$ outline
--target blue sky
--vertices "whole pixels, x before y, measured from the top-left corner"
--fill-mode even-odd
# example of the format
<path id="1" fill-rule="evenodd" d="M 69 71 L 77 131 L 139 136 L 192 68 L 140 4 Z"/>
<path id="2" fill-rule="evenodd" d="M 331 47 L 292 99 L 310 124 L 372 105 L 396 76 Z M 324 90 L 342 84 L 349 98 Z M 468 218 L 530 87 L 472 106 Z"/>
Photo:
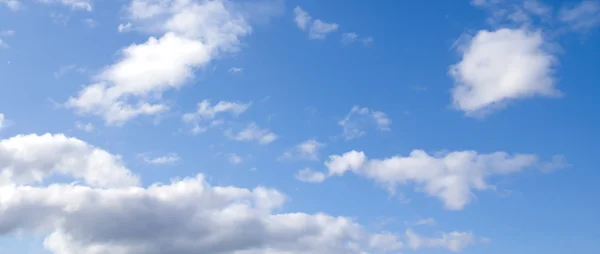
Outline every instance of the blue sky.
<path id="1" fill-rule="evenodd" d="M 512 253 L 597 253 L 600 249 L 597 174 L 599 137 L 595 132 L 600 125 L 598 93 L 600 2 L 593 0 L 580 1 L 520 0 L 408 1 L 176 0 L 46 0 L 42 1 L 0 0 L 0 253 L 212 253 L 235 254 L 272 253 Z"/>

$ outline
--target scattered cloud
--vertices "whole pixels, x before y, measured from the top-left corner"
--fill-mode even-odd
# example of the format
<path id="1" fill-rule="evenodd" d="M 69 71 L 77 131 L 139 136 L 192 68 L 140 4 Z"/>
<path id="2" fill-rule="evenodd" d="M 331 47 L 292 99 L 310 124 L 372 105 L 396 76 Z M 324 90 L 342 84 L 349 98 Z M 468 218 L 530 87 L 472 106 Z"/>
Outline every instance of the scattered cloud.
<path id="1" fill-rule="evenodd" d="M 230 163 L 235 165 L 240 164 L 244 161 L 243 160 L 241 156 L 240 156 L 235 153 L 231 153 L 230 155 L 229 153 L 229 157 L 228 159 Z"/>
<path id="2" fill-rule="evenodd" d="M 325 144 L 321 143 L 314 139 L 310 139 L 303 142 L 297 145 L 293 148 L 287 151 L 281 156 L 280 155 L 279 160 L 304 160 L 317 161 L 319 158 L 319 151 Z"/>
<path id="3" fill-rule="evenodd" d="M 565 6 L 561 8 L 558 15 L 558 19 L 568 25 L 572 30 L 584 32 L 591 30 L 600 25 L 600 2 L 595 0 L 585 0 L 574 6 Z"/>
<path id="4" fill-rule="evenodd" d="M 356 33 L 352 32 L 350 33 L 346 33 L 342 34 L 342 37 L 341 42 L 345 44 L 351 44 L 357 41 L 361 42 L 364 46 L 371 46 L 374 40 L 372 37 L 361 37 Z"/>
<path id="5" fill-rule="evenodd" d="M 172 165 L 177 163 L 182 159 L 175 153 L 171 153 L 166 155 L 154 157 L 149 156 L 149 154 L 145 153 L 141 153 L 143 154 L 138 154 L 138 157 L 142 159 L 145 163 L 155 165 Z"/>
<path id="6" fill-rule="evenodd" d="M 300 213 L 279 213 L 286 201 L 286 196 L 275 189 L 260 187 L 249 189 L 232 186 L 211 186 L 202 174 L 172 181 L 166 184 L 157 183 L 142 187 L 137 176 L 123 166 L 119 156 L 111 154 L 77 139 L 58 134 L 22 135 L 0 141 L 0 205 L 3 214 L 0 218 L 3 234 L 44 235 L 43 246 L 52 253 L 246 253 L 339 253 L 350 254 L 373 253 L 396 253 L 404 247 L 403 236 L 387 232 L 372 232 L 350 218 L 333 216 L 323 213 L 310 214 Z M 458 232 L 444 233 L 440 239 L 424 237 L 410 231 L 406 240 L 413 249 L 446 247 L 454 251 L 465 247 L 463 233 Z M 83 182 L 67 184 L 62 183 L 42 184 L 55 174 L 60 174 Z"/>
<path id="7" fill-rule="evenodd" d="M 129 22 L 124 24 L 119 24 L 118 27 L 118 32 L 126 32 L 131 30 L 133 25 L 131 24 L 133 23 Z"/>
<path id="8" fill-rule="evenodd" d="M 85 18 L 87 19 L 83 19 L 82 21 L 86 26 L 90 28 L 94 28 L 97 27 L 98 23 L 96 20 L 89 18 Z"/>
<path id="9" fill-rule="evenodd" d="M 308 168 L 298 171 L 295 177 L 300 181 L 304 182 L 315 183 L 323 182 L 325 180 L 326 176 L 324 173 L 315 171 L 309 168 Z"/>
<path id="10" fill-rule="evenodd" d="M 467 247 L 476 243 L 476 237 L 470 232 L 456 232 L 444 233 L 438 238 L 432 238 L 424 237 L 416 233 L 411 230 L 406 231 L 407 244 L 410 248 L 414 250 L 418 250 L 424 248 L 441 248 L 449 250 L 453 252 L 459 252 Z"/>
<path id="11" fill-rule="evenodd" d="M 78 179 L 82 179 L 87 185 L 99 187 L 125 187 L 139 185 L 139 179 L 123 166 L 120 156 L 111 154 L 77 139 L 68 137 L 62 134 L 45 134 L 43 135 L 21 135 L 6 139 L 0 140 L 0 187 L 15 184 L 31 184 L 42 183 L 44 179 L 52 175 L 58 175 L 71 176 Z"/>
<path id="12" fill-rule="evenodd" d="M 79 10 L 92 11 L 93 7 L 92 8 L 91 0 L 38 0 L 38 2 L 46 4 L 61 4 L 70 7 L 74 10 Z"/>
<path id="13" fill-rule="evenodd" d="M 10 37 L 14 35 L 15 33 L 15 31 L 11 30 L 4 30 L 0 31 L 0 49 L 3 48 L 9 48 L 9 46 L 4 40 L 3 42 L 3 37 Z"/>
<path id="14" fill-rule="evenodd" d="M 184 114 L 182 118 L 184 122 L 193 125 L 190 133 L 198 134 L 207 130 L 211 127 L 219 125 L 223 123 L 223 119 L 215 119 L 220 115 L 226 113 L 236 117 L 245 112 L 251 105 L 251 103 L 244 103 L 224 101 L 220 101 L 212 106 L 209 100 L 204 100 L 199 103 L 198 104 L 196 112 Z"/>
<path id="15" fill-rule="evenodd" d="M 474 151 L 460 151 L 439 153 L 432 156 L 421 150 L 413 150 L 409 156 L 395 156 L 384 159 L 374 159 L 368 160 L 363 152 L 352 151 L 341 155 L 332 155 L 326 163 L 329 176 L 340 176 L 350 171 L 374 180 L 387 189 L 393 195 L 398 185 L 413 184 L 416 190 L 437 198 L 443 203 L 445 208 L 451 210 L 461 210 L 475 197 L 474 190 L 482 191 L 495 188 L 488 183 L 489 177 L 516 173 L 529 168 L 537 168 L 544 170 L 546 164 L 540 162 L 536 155 L 528 154 L 520 154 L 510 155 L 504 152 L 498 152 L 487 154 L 479 154 Z"/>
<path id="16" fill-rule="evenodd" d="M 86 86 L 75 96 L 68 99 L 65 105 L 81 114 L 100 115 L 108 125 L 121 125 L 133 118 L 145 115 L 156 115 L 168 110 L 169 106 L 161 100 L 163 92 L 181 87 L 194 77 L 195 70 L 205 67 L 221 54 L 232 53 L 240 50 L 241 39 L 252 31 L 241 5 L 223 1 L 181 1 L 171 5 L 153 1 L 134 0 L 126 9 L 131 23 L 140 30 L 155 34 L 164 34 L 160 37 L 151 37 L 144 43 L 131 45 L 121 50 L 121 58 L 115 63 L 106 67 L 95 78 L 95 83 Z"/>
<path id="17" fill-rule="evenodd" d="M 294 10 L 295 18 L 295 22 L 299 29 L 303 31 L 308 31 L 309 37 L 311 39 L 325 39 L 328 34 L 337 31 L 340 25 L 333 23 L 328 23 L 323 21 L 319 19 L 314 19 L 305 11 L 298 5 Z"/>
<path id="18" fill-rule="evenodd" d="M 514 1 L 492 0 L 471 0 L 472 5 L 479 7 L 489 12 L 489 16 L 486 22 L 494 26 L 498 26 L 515 25 L 519 26 L 524 25 L 529 25 L 536 22 L 540 24 L 546 23 L 552 19 L 553 13 L 553 8 L 550 6 L 536 0 L 522 0 Z"/>
<path id="19" fill-rule="evenodd" d="M 368 108 L 362 108 L 358 106 L 354 106 L 343 120 L 339 121 L 338 123 L 343 129 L 342 137 L 343 137 L 347 140 L 355 139 L 362 136 L 366 134 L 365 128 L 369 126 L 373 125 L 380 131 L 390 131 L 391 119 L 383 112 L 379 111 L 375 111 Z"/>
<path id="20" fill-rule="evenodd" d="M 75 127 L 80 130 L 87 132 L 91 132 L 95 129 L 93 124 L 89 123 L 84 123 L 77 121 L 75 123 Z"/>
<path id="21" fill-rule="evenodd" d="M 243 70 L 243 68 L 237 67 L 233 67 L 229 69 L 229 72 L 232 73 L 241 73 Z"/>
<path id="22" fill-rule="evenodd" d="M 276 134 L 267 129 L 263 129 L 259 127 L 256 123 L 250 123 L 246 128 L 239 132 L 234 133 L 230 130 L 225 131 L 225 136 L 232 140 L 241 141 L 255 141 L 261 144 L 268 144 L 276 140 L 278 137 Z"/>
<path id="23" fill-rule="evenodd" d="M 461 46 L 462 60 L 458 63 L 450 67 L 449 74 L 454 80 L 454 86 L 452 90 L 452 98 L 454 107 L 464 112 L 467 116 L 482 117 L 496 110 L 503 108 L 511 101 L 534 97 L 556 97 L 561 95 L 560 91 L 555 88 L 554 67 L 558 62 L 549 49 L 551 45 L 545 41 L 540 31 L 531 31 L 523 29 L 501 29 L 494 31 L 479 31 L 467 45 Z"/>

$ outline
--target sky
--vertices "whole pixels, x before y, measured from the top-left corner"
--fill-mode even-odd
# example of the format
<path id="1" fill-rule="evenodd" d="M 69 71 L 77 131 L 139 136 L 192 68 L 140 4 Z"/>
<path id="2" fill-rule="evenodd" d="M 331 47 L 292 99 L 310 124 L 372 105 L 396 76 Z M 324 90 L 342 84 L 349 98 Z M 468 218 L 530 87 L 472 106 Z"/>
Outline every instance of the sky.
<path id="1" fill-rule="evenodd" d="M 0 253 L 59 254 L 207 253 L 216 254 L 373 254 L 404 253 L 527 254 L 600 253 L 599 156 L 594 155 L 600 148 L 600 105 L 596 99 L 600 93 L 600 1 L 512 0 L 400 1 L 339 0 L 0 0 Z"/>

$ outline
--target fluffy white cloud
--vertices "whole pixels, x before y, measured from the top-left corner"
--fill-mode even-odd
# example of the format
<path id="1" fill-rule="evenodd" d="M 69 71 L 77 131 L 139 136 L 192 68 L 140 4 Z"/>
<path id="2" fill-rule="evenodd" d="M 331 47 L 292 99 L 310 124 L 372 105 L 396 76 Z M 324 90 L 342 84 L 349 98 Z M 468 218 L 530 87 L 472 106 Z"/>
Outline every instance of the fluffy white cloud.
<path id="1" fill-rule="evenodd" d="M 140 30 L 155 34 L 160 33 L 162 37 L 151 37 L 144 43 L 131 45 L 121 50 L 121 59 L 106 68 L 95 77 L 96 83 L 86 87 L 76 96 L 68 99 L 66 105 L 80 113 L 98 115 L 104 118 L 107 124 L 122 124 L 132 118 L 142 115 L 154 115 L 169 109 L 161 99 L 162 93 L 167 90 L 180 88 L 190 79 L 194 77 L 194 72 L 222 54 L 239 51 L 240 38 L 251 33 L 251 28 L 239 6 L 224 0 L 205 1 L 199 0 L 133 0 L 127 9 L 129 20 Z"/>
<path id="2" fill-rule="evenodd" d="M 421 236 L 410 230 L 407 230 L 406 233 L 407 241 L 407 245 L 412 249 L 417 250 L 423 248 L 444 248 L 454 252 L 459 252 L 463 249 L 467 247 L 476 243 L 476 239 L 474 235 L 470 232 L 456 232 L 444 233 L 438 238 L 430 238 Z"/>
<path id="3" fill-rule="evenodd" d="M 232 140 L 243 141 L 255 141 L 261 144 L 268 144 L 276 140 L 278 137 L 276 134 L 267 129 L 263 129 L 259 127 L 256 123 L 250 123 L 247 127 L 239 132 L 234 133 L 230 130 L 225 131 L 225 136 Z"/>
<path id="4" fill-rule="evenodd" d="M 529 31 L 525 29 L 501 29 L 494 31 L 480 31 L 465 45 L 459 47 L 462 54 L 462 61 L 450 67 L 449 74 L 454 80 L 454 86 L 452 92 L 452 98 L 454 107 L 465 112 L 467 116 L 481 117 L 504 106 L 511 101 L 538 96 L 549 97 L 558 96 L 562 93 L 555 88 L 555 80 L 553 76 L 554 67 L 557 61 L 549 50 L 550 45 L 545 41 L 541 32 Z"/>
<path id="5" fill-rule="evenodd" d="M 298 5 L 294 10 L 295 18 L 295 22 L 299 29 L 303 31 L 308 30 L 309 38 L 312 39 L 325 39 L 328 34 L 337 31 L 340 25 L 333 23 L 328 23 L 318 19 L 313 20 L 311 16 Z"/>
<path id="6" fill-rule="evenodd" d="M 344 119 L 337 123 L 343 128 L 342 138 L 343 137 L 347 140 L 351 140 L 362 136 L 366 134 L 365 128 L 371 125 L 375 125 L 379 131 L 390 131 L 391 119 L 383 112 L 379 111 L 375 111 L 368 108 L 362 108 L 358 106 L 354 106 Z"/>
<path id="7" fill-rule="evenodd" d="M 139 156 L 145 163 L 155 165 L 171 165 L 175 164 L 181 160 L 181 158 L 175 153 L 171 153 L 163 156 L 153 157 L 152 157 L 147 154 L 138 154 L 138 158 Z"/>
<path id="8" fill-rule="evenodd" d="M 452 210 L 460 210 L 470 203 L 475 196 L 474 191 L 493 189 L 492 185 L 488 184 L 488 179 L 493 176 L 510 174 L 522 171 L 527 168 L 537 167 L 543 170 L 548 164 L 541 163 L 536 155 L 528 154 L 520 154 L 510 155 L 504 152 L 498 152 L 487 154 L 479 154 L 474 151 L 460 151 L 441 153 L 432 156 L 421 150 L 414 150 L 407 156 L 396 156 L 384 159 L 374 159 L 368 160 L 363 152 L 352 151 L 344 154 L 331 156 L 325 164 L 328 169 L 328 176 L 338 176 L 350 171 L 374 180 L 384 186 L 390 193 L 394 194 L 398 185 L 413 185 L 416 190 L 437 198 L 443 203 L 445 208 Z"/>
<path id="9" fill-rule="evenodd" d="M 138 184 L 138 178 L 123 166 L 120 157 L 97 148 L 77 139 L 67 137 L 61 134 L 54 135 L 45 134 L 43 135 L 20 135 L 8 139 L 0 140 L 0 186 L 13 183 L 22 184 L 41 183 L 45 178 L 55 174 L 70 176 L 84 180 L 87 185 L 102 187 L 113 187 L 134 186 Z"/>
<path id="10" fill-rule="evenodd" d="M 60 4 L 71 7 L 73 9 L 77 9 L 81 10 L 92 11 L 92 5 L 90 0 L 38 0 L 39 2 L 47 4 Z"/>
<path id="11" fill-rule="evenodd" d="M 571 29 L 578 31 L 586 31 L 594 28 L 600 25 L 600 2 L 595 0 L 585 0 L 574 6 L 570 7 L 564 7 L 560 10 L 558 19 L 571 27 Z"/>
<path id="12" fill-rule="evenodd" d="M 194 125 L 191 131 L 194 135 L 195 134 L 206 131 L 209 127 L 219 125 L 223 119 L 215 119 L 218 115 L 222 114 L 227 113 L 235 117 L 245 112 L 251 105 L 251 103 L 244 103 L 224 101 L 220 101 L 212 106 L 209 100 L 204 100 L 199 103 L 198 104 L 196 112 L 192 113 L 188 113 L 184 114 L 182 118 L 184 122 Z"/>
<path id="13" fill-rule="evenodd" d="M 277 190 L 260 187 L 252 189 L 212 186 L 207 183 L 203 175 L 173 181 L 169 184 L 153 184 L 147 187 L 137 186 L 137 180 L 129 170 L 121 165 L 118 157 L 73 138 L 48 134 L 41 136 L 32 135 L 15 137 L 0 141 L 0 215 L 0 236 L 25 235 L 44 235 L 44 248 L 56 254 L 83 253 L 99 254 L 108 253 L 124 254 L 143 253 L 158 254 L 171 253 L 276 254 L 311 254 L 330 253 L 335 254 L 396 253 L 405 245 L 401 242 L 406 239 L 414 249 L 430 247 L 446 247 L 436 241 L 455 241 L 445 236 L 440 239 L 397 235 L 385 232 L 372 233 L 351 219 L 324 214 L 278 213 L 287 198 Z M 50 177 L 52 173 L 58 173 L 78 179 L 83 179 L 84 184 L 61 184 L 37 185 L 42 179 Z M 462 245 L 453 243 L 447 248 L 460 249 Z M 450 236 L 467 233 L 449 233 Z"/>
<path id="14" fill-rule="evenodd" d="M 297 172 L 296 177 L 299 181 L 313 183 L 323 182 L 325 180 L 326 176 L 324 173 L 315 171 L 311 169 L 307 168 L 308 169 L 304 169 Z"/>
<path id="15" fill-rule="evenodd" d="M 80 130 L 87 132 L 91 132 L 95 129 L 93 124 L 89 123 L 83 123 L 78 121 L 76 122 L 75 123 L 75 127 Z"/>
<path id="16" fill-rule="evenodd" d="M 295 146 L 294 148 L 287 151 L 278 159 L 282 160 L 310 160 L 315 161 L 319 159 L 319 150 L 325 145 L 316 140 L 312 139 L 303 142 Z"/>

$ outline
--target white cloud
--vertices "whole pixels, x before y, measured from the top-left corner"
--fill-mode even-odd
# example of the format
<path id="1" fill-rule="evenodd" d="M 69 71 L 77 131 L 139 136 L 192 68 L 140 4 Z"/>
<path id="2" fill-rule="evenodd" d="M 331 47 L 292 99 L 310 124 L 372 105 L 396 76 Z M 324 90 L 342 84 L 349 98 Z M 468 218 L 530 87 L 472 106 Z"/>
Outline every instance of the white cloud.
<path id="1" fill-rule="evenodd" d="M 553 13 L 552 7 L 537 0 L 524 0 L 514 1 L 492 0 L 475 0 L 470 2 L 475 6 L 482 8 L 489 12 L 489 16 L 487 20 L 488 23 L 495 26 L 518 25 L 529 25 L 534 22 L 538 21 L 539 22 L 546 23 L 551 20 Z"/>
<path id="2" fill-rule="evenodd" d="M 145 154 L 138 154 L 138 155 L 145 163 L 155 165 L 171 165 L 175 164 L 181 160 L 181 159 L 176 153 L 172 153 L 162 156 L 155 157 L 151 157 L 147 154 L 143 153 Z"/>
<path id="3" fill-rule="evenodd" d="M 430 238 L 421 236 L 410 230 L 407 230 L 406 233 L 407 240 L 407 244 L 411 249 L 416 250 L 424 248 L 442 248 L 447 249 L 454 252 L 459 252 L 465 248 L 476 243 L 476 239 L 474 235 L 470 232 L 456 232 L 444 233 L 438 238 Z"/>
<path id="4" fill-rule="evenodd" d="M 11 183 L 22 184 L 40 183 L 49 176 L 57 174 L 69 176 L 84 180 L 87 185 L 102 187 L 120 187 L 138 185 L 139 179 L 123 166 L 120 156 L 111 154 L 103 150 L 94 147 L 78 139 L 66 137 L 62 134 L 46 134 L 41 136 L 35 135 L 21 135 L 6 139 L 0 140 L 0 187 Z"/>
<path id="5" fill-rule="evenodd" d="M 548 49 L 550 45 L 545 41 L 541 32 L 535 32 L 524 29 L 501 29 L 494 31 L 480 31 L 468 44 L 461 46 L 462 60 L 458 63 L 451 66 L 449 72 L 455 83 L 452 92 L 452 98 L 454 107 L 465 112 L 467 116 L 481 117 L 507 105 L 511 101 L 539 96 L 548 97 L 560 96 L 561 92 L 555 88 L 554 67 L 557 61 Z"/>
<path id="6" fill-rule="evenodd" d="M 324 173 L 315 171 L 309 168 L 307 168 L 297 172 L 296 177 L 299 181 L 313 183 L 317 183 L 322 182 L 325 180 L 326 176 Z"/>
<path id="7" fill-rule="evenodd" d="M 127 32 L 127 31 L 131 30 L 132 26 L 133 26 L 131 22 L 130 22 L 123 24 L 119 24 L 118 27 L 118 32 Z"/>
<path id="8" fill-rule="evenodd" d="M 282 160 L 308 160 L 315 161 L 319 159 L 319 150 L 325 145 L 316 140 L 312 139 L 303 142 L 295 146 L 294 148 L 287 151 L 278 159 Z"/>
<path id="9" fill-rule="evenodd" d="M 204 100 L 199 103 L 198 104 L 196 112 L 192 113 L 188 113 L 184 114 L 182 118 L 184 122 L 194 125 L 191 131 L 194 135 L 206 131 L 209 127 L 213 127 L 223 123 L 222 119 L 214 119 L 219 115 L 226 113 L 228 113 L 233 116 L 236 117 L 245 112 L 251 105 L 251 103 L 244 103 L 224 101 L 220 101 L 212 106 L 209 100 Z"/>
<path id="10" fill-rule="evenodd" d="M 77 121 L 75 123 L 75 127 L 80 130 L 87 132 L 91 132 L 95 129 L 93 124 L 89 123 L 84 123 Z"/>
<path id="11" fill-rule="evenodd" d="M 17 0 L 0 0 L 0 5 L 4 5 L 8 7 L 10 10 L 15 11 L 19 9 L 20 7 L 21 6 L 19 1 Z"/>
<path id="12" fill-rule="evenodd" d="M 158 1 L 134 0 L 127 9 L 131 22 L 142 31 L 153 33 L 164 33 L 160 38 L 151 37 L 144 43 L 131 45 L 121 50 L 121 59 L 114 64 L 107 67 L 95 77 L 96 83 L 85 87 L 77 96 L 69 98 L 66 105 L 83 114 L 91 114 L 103 117 L 107 124 L 118 125 L 138 116 L 159 114 L 169 108 L 161 99 L 163 92 L 181 87 L 194 77 L 195 70 L 203 67 L 222 54 L 239 51 L 240 39 L 251 32 L 251 28 L 237 5 L 224 1 L 186 1 L 180 0 Z"/>
<path id="13" fill-rule="evenodd" d="M 337 31 L 340 25 L 333 23 L 328 23 L 323 21 L 319 19 L 314 19 L 305 11 L 301 7 L 297 6 L 294 10 L 295 18 L 295 22 L 300 30 L 304 31 L 308 30 L 309 38 L 312 39 L 325 39 L 328 34 Z"/>
<path id="14" fill-rule="evenodd" d="M 492 185 L 488 184 L 489 177 L 509 174 L 522 171 L 527 168 L 536 167 L 543 170 L 546 164 L 540 163 L 536 155 L 528 154 L 520 154 L 510 155 L 504 152 L 498 152 L 487 154 L 479 154 L 474 151 L 459 151 L 444 153 L 439 153 L 433 156 L 421 150 L 413 150 L 409 156 L 395 156 L 384 159 L 374 159 L 368 160 L 363 152 L 352 151 L 344 154 L 331 156 L 325 164 L 329 172 L 329 176 L 338 176 L 350 171 L 374 180 L 379 183 L 394 195 L 398 185 L 413 185 L 416 191 L 424 192 L 430 196 L 436 197 L 443 203 L 445 208 L 452 210 L 460 210 L 470 203 L 475 196 L 474 191 L 493 189 Z"/>
<path id="15" fill-rule="evenodd" d="M 600 2 L 593 0 L 585 0 L 574 6 L 570 7 L 563 7 L 560 11 L 558 16 L 559 20 L 567 24 L 572 29 L 578 31 L 585 31 L 590 30 L 600 25 Z"/>
<path id="16" fill-rule="evenodd" d="M 239 132 L 234 133 L 230 130 L 225 131 L 225 136 L 232 140 L 243 141 L 255 141 L 261 144 L 268 144 L 276 140 L 278 137 L 276 134 L 267 129 L 263 129 L 259 127 L 256 123 L 250 123 L 245 129 Z"/>
<path id="17" fill-rule="evenodd" d="M 209 185 L 202 174 L 164 184 L 152 184 L 146 187 L 138 186 L 139 182 L 128 169 L 122 166 L 118 157 L 73 138 L 49 134 L 41 136 L 32 135 L 15 137 L 0 141 L 0 180 L 0 236 L 23 235 L 42 235 L 44 248 L 55 254 L 83 253 L 111 253 L 122 254 L 145 253 L 153 254 L 174 253 L 212 253 L 235 254 L 284 253 L 311 254 L 330 253 L 335 254 L 396 253 L 404 247 L 402 236 L 387 232 L 371 232 L 351 219 L 323 214 L 279 213 L 286 200 L 286 196 L 276 190 L 263 187 L 248 189 L 231 186 L 223 187 Z M 464 248 L 463 233 L 455 232 L 442 235 L 441 241 L 411 233 L 407 238 L 410 247 L 415 249 L 446 247 L 453 250 Z M 36 184 L 56 173 L 83 180 L 84 184 L 64 184 L 56 183 L 45 185 Z"/>
<path id="18" fill-rule="evenodd" d="M 232 154 L 229 154 L 229 163 L 234 164 L 239 164 L 243 162 L 242 157 L 241 157 L 238 155 L 234 153 L 230 153 Z"/>
<path id="19" fill-rule="evenodd" d="M 39 2 L 47 4 L 60 4 L 71 7 L 72 9 L 77 10 L 81 10 L 92 11 L 92 5 L 90 0 L 38 0 Z"/>
<path id="20" fill-rule="evenodd" d="M 243 68 L 237 67 L 233 67 L 229 69 L 229 72 L 232 73 L 239 73 L 243 71 Z"/>
<path id="21" fill-rule="evenodd" d="M 87 18 L 82 21 L 86 26 L 88 26 L 90 28 L 95 28 L 98 24 L 99 23 L 95 20 L 90 18 Z"/>
<path id="22" fill-rule="evenodd" d="M 383 112 L 379 111 L 375 111 L 368 108 L 362 108 L 358 106 L 354 106 L 343 120 L 339 121 L 338 123 L 343 129 L 342 136 L 347 140 L 351 140 L 362 136 L 366 134 L 365 128 L 372 125 L 376 126 L 379 131 L 390 131 L 391 119 Z"/>

